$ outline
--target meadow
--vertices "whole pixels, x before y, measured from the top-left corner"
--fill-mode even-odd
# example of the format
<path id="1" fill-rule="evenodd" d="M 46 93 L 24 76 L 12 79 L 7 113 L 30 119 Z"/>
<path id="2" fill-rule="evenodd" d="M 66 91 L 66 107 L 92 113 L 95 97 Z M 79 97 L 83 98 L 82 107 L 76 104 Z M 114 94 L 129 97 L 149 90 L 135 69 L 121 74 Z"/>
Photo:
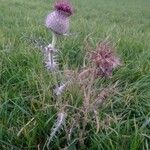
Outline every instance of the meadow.
<path id="1" fill-rule="evenodd" d="M 117 50 L 122 61 L 122 66 L 114 72 L 110 82 L 114 83 L 119 80 L 118 87 L 118 95 L 111 97 L 103 107 L 99 114 L 101 127 L 98 133 L 95 132 L 94 125 L 87 137 L 86 144 L 81 148 L 74 138 L 69 144 L 65 143 L 63 132 L 52 142 L 51 149 L 66 149 L 73 150 L 77 149 L 102 150 L 150 150 L 150 0 L 71 0 L 76 9 L 75 13 L 71 18 L 71 33 L 77 33 L 77 36 L 63 37 L 59 40 L 58 46 L 60 50 L 60 63 L 62 68 L 78 69 L 82 67 L 83 62 L 86 51 L 85 44 L 87 38 L 94 48 L 96 43 L 108 37 L 116 44 Z M 53 79 L 49 71 L 44 68 L 41 52 L 34 42 L 36 40 L 42 43 L 50 44 L 52 36 L 51 33 L 44 25 L 44 21 L 46 16 L 52 9 L 53 0 L 0 0 L 0 91 L 0 150 L 6 150 L 43 149 L 46 139 L 50 132 L 56 119 L 56 110 L 51 106 L 54 102 L 54 97 L 52 90 L 54 83 Z M 80 103 L 81 99 L 76 88 L 73 92 L 64 96 L 66 98 L 72 98 L 73 103 Z M 106 124 L 103 119 L 107 117 L 114 121 Z"/>

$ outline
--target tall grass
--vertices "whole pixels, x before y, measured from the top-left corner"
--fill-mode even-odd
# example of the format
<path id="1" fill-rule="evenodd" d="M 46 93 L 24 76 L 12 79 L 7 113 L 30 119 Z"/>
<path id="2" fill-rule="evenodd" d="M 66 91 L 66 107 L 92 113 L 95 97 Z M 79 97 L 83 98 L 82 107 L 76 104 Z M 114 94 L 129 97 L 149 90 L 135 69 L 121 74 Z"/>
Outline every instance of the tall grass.
<path id="1" fill-rule="evenodd" d="M 95 132 L 95 127 L 91 128 L 85 144 L 82 148 L 78 146 L 76 135 L 74 135 L 74 139 L 69 144 L 65 143 L 63 132 L 59 134 L 55 140 L 51 144 L 51 149 L 58 149 L 65 148 L 70 150 L 75 149 L 124 150 L 146 150 L 150 149 L 150 94 L 149 90 L 150 84 L 150 11 L 150 5 L 149 0 L 75 0 L 73 2 L 76 7 L 76 14 L 72 17 L 71 28 L 71 32 L 77 33 L 78 36 L 67 38 L 62 38 L 59 42 L 59 47 L 61 51 L 60 56 L 60 63 L 62 68 L 68 67 L 72 69 L 80 68 L 83 63 L 83 57 L 86 52 L 85 45 L 85 40 L 88 36 L 89 41 L 94 47 L 98 41 L 108 36 L 117 44 L 118 51 L 124 63 L 120 69 L 114 72 L 114 76 L 111 80 L 112 83 L 119 80 L 119 93 L 110 99 L 102 109 L 99 117 L 101 121 L 99 134 Z M 1 0 L 0 3 L 0 68 L 0 149 L 42 149 L 46 141 L 57 118 L 57 111 L 51 106 L 55 100 L 55 98 L 52 92 L 54 81 L 50 73 L 43 67 L 42 56 L 40 51 L 30 39 L 36 40 L 40 42 L 43 40 L 47 45 L 51 40 L 51 34 L 44 26 L 44 20 L 46 15 L 52 8 L 52 1 L 44 0 L 22 1 L 24 0 Z M 76 86 L 68 93 L 63 97 L 70 100 L 76 107 L 81 101 L 80 92 Z M 105 81 L 101 81 L 106 85 Z"/>

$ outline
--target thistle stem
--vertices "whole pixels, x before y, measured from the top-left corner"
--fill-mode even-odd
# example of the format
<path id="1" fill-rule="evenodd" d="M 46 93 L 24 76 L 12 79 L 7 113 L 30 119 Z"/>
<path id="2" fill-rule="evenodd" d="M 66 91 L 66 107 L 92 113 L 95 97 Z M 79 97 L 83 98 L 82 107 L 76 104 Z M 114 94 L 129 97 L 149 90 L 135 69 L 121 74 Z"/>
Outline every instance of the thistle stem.
<path id="1" fill-rule="evenodd" d="M 51 61 L 51 52 L 49 52 L 48 55 L 48 60 Z"/>
<path id="2" fill-rule="evenodd" d="M 55 33 L 53 31 L 52 33 L 52 48 L 55 48 L 56 42 L 57 41 L 57 37 Z"/>
<path id="3" fill-rule="evenodd" d="M 56 40 L 57 42 L 57 37 L 55 33 L 53 31 L 52 33 L 52 40 L 51 45 L 50 43 L 47 47 L 48 52 L 47 54 L 48 64 L 49 62 L 48 66 L 49 65 L 48 67 L 52 70 L 56 70 L 55 69 L 57 65 L 57 63 L 55 61 L 54 54 L 56 50 L 55 51 Z"/>
<path id="4" fill-rule="evenodd" d="M 53 61 L 53 55 L 56 43 L 57 39 L 56 35 L 53 31 L 52 33 L 52 44 L 51 42 L 52 50 L 50 52 L 50 58 L 52 66 L 53 64 L 54 59 Z"/>
<path id="5" fill-rule="evenodd" d="M 54 65 L 53 60 L 54 62 L 53 57 L 53 51 L 51 50 L 49 54 L 49 58 L 51 62 L 52 66 Z"/>

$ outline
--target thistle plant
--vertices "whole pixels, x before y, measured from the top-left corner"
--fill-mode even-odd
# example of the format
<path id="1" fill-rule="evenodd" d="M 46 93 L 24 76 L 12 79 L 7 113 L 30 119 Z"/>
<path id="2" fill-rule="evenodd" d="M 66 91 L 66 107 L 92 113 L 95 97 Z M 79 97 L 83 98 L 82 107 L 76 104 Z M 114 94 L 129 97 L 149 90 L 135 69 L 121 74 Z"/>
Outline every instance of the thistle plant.
<path id="1" fill-rule="evenodd" d="M 54 86 L 53 92 L 56 98 L 54 106 L 57 112 L 57 118 L 53 126 L 45 144 L 46 144 L 48 149 L 50 149 L 50 145 L 51 143 L 62 129 L 66 134 L 66 139 L 68 143 L 73 139 L 71 138 L 75 136 L 79 139 L 78 142 L 83 145 L 89 130 L 87 129 L 90 124 L 95 124 L 96 133 L 98 133 L 100 129 L 99 113 L 103 105 L 110 96 L 115 93 L 117 84 L 117 82 L 112 85 L 108 85 L 107 87 L 103 87 L 102 85 L 97 88 L 97 85 L 100 80 L 104 78 L 111 78 L 113 74 L 113 70 L 120 66 L 121 62 L 119 58 L 113 45 L 108 41 L 103 41 L 97 44 L 96 50 L 90 47 L 87 52 L 86 57 L 86 63 L 82 69 L 76 70 L 59 70 L 58 65 L 56 43 L 58 37 L 62 35 L 68 34 L 69 30 L 69 23 L 70 17 L 73 13 L 73 8 L 69 1 L 65 0 L 60 0 L 55 3 L 54 7 L 54 11 L 49 14 L 46 19 L 45 23 L 46 27 L 52 31 L 52 43 L 45 47 L 44 51 L 47 69 L 53 71 L 57 70 L 59 73 L 61 79 L 62 76 L 64 80 L 62 80 L 60 85 L 57 84 L 58 82 L 56 78 L 56 74 L 52 74 L 56 82 Z M 70 102 L 69 98 L 65 96 L 65 93 L 68 92 L 71 94 L 71 89 L 75 89 L 76 86 L 79 91 L 78 96 L 80 96 L 82 101 L 79 105 L 75 106 Z"/>
<path id="2" fill-rule="evenodd" d="M 45 22 L 45 26 L 52 31 L 52 43 L 50 44 L 46 47 L 45 48 L 46 61 L 46 68 L 50 70 L 54 70 L 58 69 L 58 62 L 56 58 L 57 56 L 57 52 L 56 47 L 55 49 L 57 39 L 59 36 L 67 34 L 69 31 L 69 25 L 70 17 L 73 13 L 73 8 L 69 1 L 65 0 L 60 0 L 56 2 L 54 6 L 54 11 L 47 15 Z"/>

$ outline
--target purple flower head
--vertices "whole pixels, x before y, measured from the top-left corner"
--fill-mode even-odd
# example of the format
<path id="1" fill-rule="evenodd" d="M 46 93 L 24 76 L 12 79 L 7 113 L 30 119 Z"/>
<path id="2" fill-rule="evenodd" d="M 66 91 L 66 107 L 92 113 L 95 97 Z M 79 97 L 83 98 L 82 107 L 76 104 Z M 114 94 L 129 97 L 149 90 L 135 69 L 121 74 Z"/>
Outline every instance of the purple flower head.
<path id="1" fill-rule="evenodd" d="M 97 75 L 109 77 L 112 76 L 113 69 L 117 68 L 120 64 L 120 60 L 115 53 L 115 51 L 113 47 L 107 42 L 101 42 L 98 46 L 96 50 L 96 51 L 91 52 L 90 58 L 92 62 L 96 65 L 96 73 Z"/>
<path id="2" fill-rule="evenodd" d="M 49 14 L 46 18 L 45 23 L 46 27 L 50 29 L 55 33 L 61 35 L 67 34 L 69 32 L 70 20 L 69 15 L 70 17 L 73 13 L 73 9 L 72 5 L 67 1 L 69 0 L 61 0 L 57 1 L 54 7 L 55 7 L 55 10 Z"/>
<path id="3" fill-rule="evenodd" d="M 56 10 L 61 12 L 62 13 L 66 14 L 67 17 L 68 15 L 68 17 L 72 15 L 74 10 L 73 11 L 73 6 L 70 4 L 68 0 L 61 0 L 57 1 L 54 7 Z"/>

